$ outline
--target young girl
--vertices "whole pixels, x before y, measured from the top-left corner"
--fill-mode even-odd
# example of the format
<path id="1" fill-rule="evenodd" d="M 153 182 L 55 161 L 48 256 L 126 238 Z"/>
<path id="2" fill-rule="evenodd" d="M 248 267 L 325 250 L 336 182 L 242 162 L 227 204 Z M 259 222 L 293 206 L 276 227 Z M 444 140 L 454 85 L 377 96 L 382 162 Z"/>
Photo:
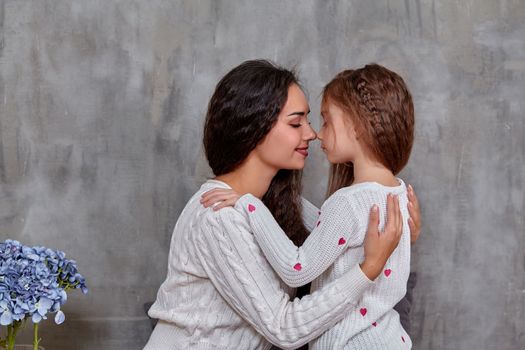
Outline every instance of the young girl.
<path id="1" fill-rule="evenodd" d="M 328 192 L 330 196 L 323 205 L 314 229 L 301 247 L 297 247 L 289 240 L 261 201 L 249 194 L 242 196 L 235 205 L 236 209 L 245 212 L 256 239 L 273 268 L 287 284 L 294 287 L 303 285 L 313 280 L 312 291 L 317 290 L 331 281 L 337 280 L 350 268 L 363 259 L 368 212 L 375 204 L 379 205 L 380 215 L 384 222 L 388 195 L 398 196 L 404 223 L 401 242 L 388 260 L 381 275 L 376 281 L 374 287 L 366 291 L 355 309 L 339 323 L 310 344 L 310 349 L 411 349 L 411 340 L 401 325 L 398 313 L 393 308 L 405 295 L 410 266 L 410 240 L 407 189 L 403 181 L 395 176 L 407 163 L 413 143 L 414 115 L 411 96 L 402 78 L 395 73 L 379 65 L 372 64 L 360 69 L 343 71 L 326 86 L 323 93 L 322 110 L 323 125 L 318 135 L 323 150 L 332 164 Z"/>

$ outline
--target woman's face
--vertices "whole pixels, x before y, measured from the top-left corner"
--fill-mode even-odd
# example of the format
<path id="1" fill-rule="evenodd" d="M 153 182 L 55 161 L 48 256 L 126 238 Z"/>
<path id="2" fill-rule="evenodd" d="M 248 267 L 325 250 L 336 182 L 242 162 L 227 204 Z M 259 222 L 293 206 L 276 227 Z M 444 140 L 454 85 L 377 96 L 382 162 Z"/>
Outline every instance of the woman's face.
<path id="1" fill-rule="evenodd" d="M 343 110 L 333 103 L 328 101 L 322 105 L 321 112 L 323 123 L 318 135 L 318 137 L 321 142 L 321 148 L 326 155 L 329 162 L 334 164 L 350 162 L 354 160 L 356 152 L 360 147 L 356 137 L 356 131 L 353 123 Z"/>
<path id="2" fill-rule="evenodd" d="M 308 155 L 308 146 L 310 141 L 317 137 L 308 120 L 309 108 L 308 102 L 302 90 L 295 83 L 289 87 L 287 100 L 279 115 L 276 123 L 264 139 L 254 150 L 259 159 L 267 165 L 272 167 L 276 170 L 285 169 L 294 170 L 303 169 L 305 164 L 305 160 Z"/>

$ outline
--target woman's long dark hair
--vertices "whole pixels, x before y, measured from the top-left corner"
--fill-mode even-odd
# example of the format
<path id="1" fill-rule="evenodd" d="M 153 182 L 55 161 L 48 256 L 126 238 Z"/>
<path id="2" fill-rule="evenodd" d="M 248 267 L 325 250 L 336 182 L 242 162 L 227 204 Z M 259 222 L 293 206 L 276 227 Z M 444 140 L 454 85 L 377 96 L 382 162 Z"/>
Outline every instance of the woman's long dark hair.
<path id="1" fill-rule="evenodd" d="M 209 103 L 205 122 L 203 139 L 206 156 L 213 173 L 218 176 L 234 171 L 247 157 L 250 153 L 264 138 L 274 126 L 287 99 L 289 87 L 293 84 L 299 85 L 298 80 L 294 73 L 265 60 L 252 60 L 244 62 L 230 71 L 219 81 Z M 272 213 L 276 220 L 296 245 L 302 245 L 308 233 L 302 221 L 301 191 L 302 187 L 301 183 L 302 171 L 282 169 L 276 174 L 262 200 Z"/>

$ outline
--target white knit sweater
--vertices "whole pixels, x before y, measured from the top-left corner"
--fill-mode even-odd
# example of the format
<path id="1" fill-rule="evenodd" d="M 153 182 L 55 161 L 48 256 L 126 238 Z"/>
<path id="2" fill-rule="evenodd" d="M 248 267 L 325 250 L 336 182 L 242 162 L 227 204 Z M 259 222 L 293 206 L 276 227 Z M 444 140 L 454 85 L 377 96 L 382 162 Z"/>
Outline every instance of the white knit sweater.
<path id="1" fill-rule="evenodd" d="M 205 208 L 198 202 L 203 193 L 215 187 L 229 188 L 224 182 L 210 180 L 190 199 L 176 223 L 171 242 L 169 257 L 167 278 L 160 288 L 155 302 L 149 311 L 149 316 L 160 319 L 144 349 L 150 350 L 185 349 L 220 349 L 224 350 L 253 349 L 269 349 L 272 343 L 282 348 L 293 349 L 314 339 L 333 326 L 356 307 L 357 302 L 366 290 L 374 285 L 356 264 L 334 282 L 328 282 L 316 292 L 303 298 L 291 301 L 284 284 L 275 273 L 257 244 L 251 231 L 247 216 L 232 208 L 224 208 L 217 212 Z M 317 214 L 311 210 L 305 214 L 305 223 L 312 226 Z"/>
<path id="2" fill-rule="evenodd" d="M 401 325 L 398 313 L 392 308 L 405 296 L 410 267 L 410 234 L 408 225 L 407 194 L 403 180 L 399 179 L 400 183 L 398 187 L 389 187 L 374 183 L 363 183 L 340 189 L 327 199 L 318 213 L 319 217 L 311 233 L 301 247 L 296 247 L 289 239 L 261 201 L 249 194 L 241 197 L 234 207 L 249 216 L 251 229 L 269 262 L 286 284 L 295 287 L 300 286 L 312 281 L 312 291 L 321 289 L 328 284 L 338 280 L 364 258 L 363 244 L 368 225 L 369 212 L 374 203 L 380 207 L 381 231 L 386 220 L 386 201 L 388 193 L 398 194 L 404 223 L 401 241 L 389 259 L 382 274 L 376 279 L 375 286 L 366 291 L 356 308 L 347 313 L 345 319 L 310 344 L 310 349 L 409 349 L 413 343 Z M 305 211 L 312 212 L 315 208 L 309 207 Z"/>

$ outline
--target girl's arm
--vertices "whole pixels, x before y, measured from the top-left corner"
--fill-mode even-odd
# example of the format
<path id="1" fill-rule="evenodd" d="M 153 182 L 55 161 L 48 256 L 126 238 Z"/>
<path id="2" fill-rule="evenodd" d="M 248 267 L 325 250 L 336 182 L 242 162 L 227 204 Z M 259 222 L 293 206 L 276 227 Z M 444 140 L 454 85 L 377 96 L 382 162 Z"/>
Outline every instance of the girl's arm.
<path id="1" fill-rule="evenodd" d="M 238 193 L 231 189 L 213 189 L 203 194 L 201 202 L 205 207 L 213 206 L 216 211 L 224 207 L 230 206 L 234 206 L 237 201 L 240 197 Z M 420 236 L 421 228 L 421 215 L 419 201 L 412 186 L 408 185 L 408 197 L 409 201 L 408 205 L 408 209 L 410 217 L 408 220 L 411 236 L 411 243 L 414 244 Z M 302 198 L 303 212 L 303 223 L 310 232 L 314 227 L 320 212 L 318 208 L 304 198 Z"/>
<path id="2" fill-rule="evenodd" d="M 215 188 L 203 194 L 200 202 L 202 203 L 204 207 L 208 207 L 212 206 L 215 211 L 217 211 L 228 206 L 234 206 L 240 197 L 238 193 L 231 189 Z M 320 213 L 319 209 L 314 205 L 303 197 L 301 197 L 302 201 L 302 215 L 303 223 L 309 232 L 310 232 L 314 229 Z"/>
<path id="3" fill-rule="evenodd" d="M 284 348 L 296 348 L 314 339 L 332 327 L 354 309 L 366 290 L 374 284 L 367 278 L 365 265 L 382 265 L 386 260 L 366 258 L 362 269 L 357 265 L 335 281 L 328 284 L 319 290 L 301 299 L 296 298 L 292 303 L 288 295 L 281 287 L 278 279 L 254 240 L 249 224 L 243 214 L 229 208 L 217 212 L 209 211 L 201 226 L 193 238 L 199 260 L 214 286 L 230 306 L 257 331 L 272 343 Z M 389 255 L 397 244 L 390 243 Z M 386 251 L 384 248 L 377 251 Z"/>
<path id="4" fill-rule="evenodd" d="M 315 226 L 318 220 L 320 214 L 320 210 L 314 205 L 303 197 L 301 197 L 302 201 L 302 213 L 303 223 L 308 231 L 310 232 L 317 226 Z"/>
<path id="5" fill-rule="evenodd" d="M 333 264 L 337 257 L 349 246 L 359 243 L 355 241 L 360 225 L 357 214 L 346 198 L 341 196 L 332 196 L 325 203 L 321 209 L 321 213 L 310 234 L 302 246 L 298 247 L 291 241 L 275 220 L 266 206 L 257 198 L 250 194 L 242 196 L 237 202 L 235 208 L 240 211 L 244 211 L 249 220 L 255 237 L 269 262 L 286 284 L 292 287 L 301 286 L 312 281 Z"/>

